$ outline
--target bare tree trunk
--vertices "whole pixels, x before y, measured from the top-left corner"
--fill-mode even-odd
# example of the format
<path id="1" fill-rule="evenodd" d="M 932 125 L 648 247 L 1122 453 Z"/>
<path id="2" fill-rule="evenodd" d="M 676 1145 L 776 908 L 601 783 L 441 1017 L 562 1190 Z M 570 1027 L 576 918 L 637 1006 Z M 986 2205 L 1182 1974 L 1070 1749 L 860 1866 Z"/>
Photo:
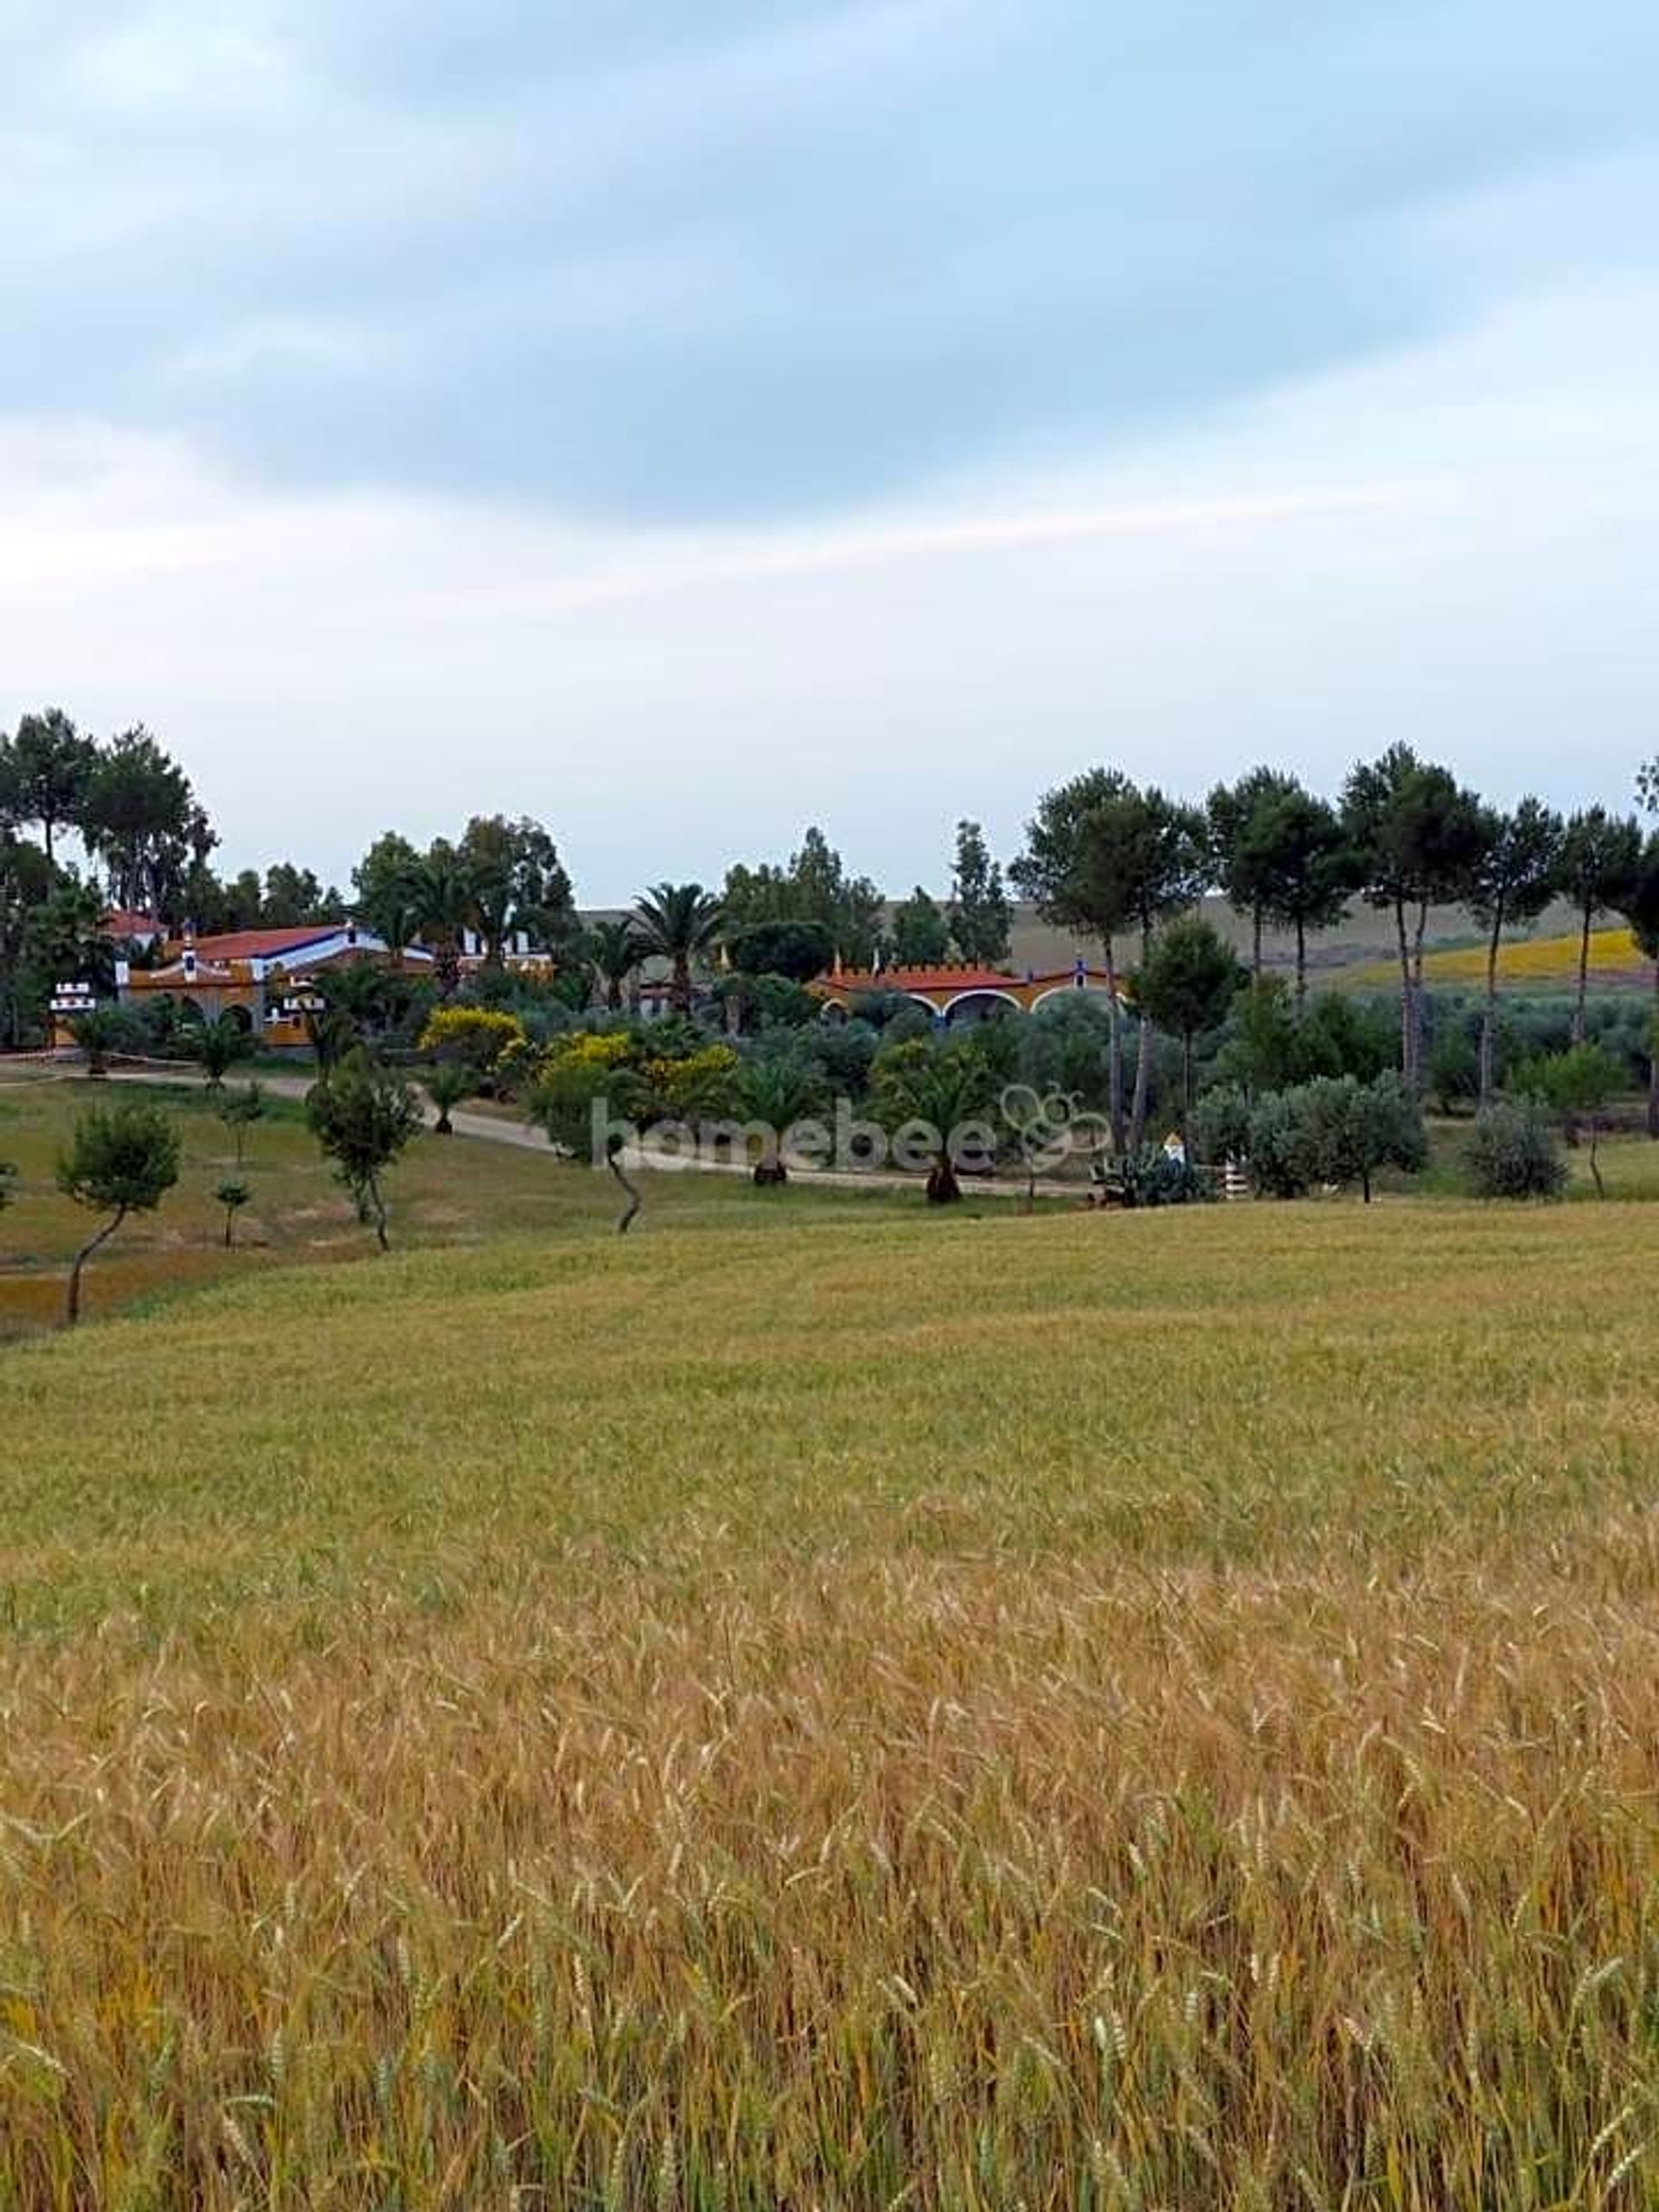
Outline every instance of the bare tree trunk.
<path id="1" fill-rule="evenodd" d="M 377 1177 L 370 1177 L 367 1189 L 372 1209 L 378 1248 L 383 1254 L 390 1249 L 387 1232 L 387 1214 Z"/>
<path id="2" fill-rule="evenodd" d="M 1115 1156 L 1122 1157 L 1125 1136 L 1123 1112 L 1121 1014 L 1113 941 L 1109 934 L 1103 940 L 1109 1002 L 1109 1112 Z"/>
<path id="3" fill-rule="evenodd" d="M 1414 1093 L 1421 1089 L 1424 1005 L 1423 966 L 1428 902 L 1426 897 L 1419 903 L 1413 944 L 1411 995 L 1411 1086 Z"/>
<path id="4" fill-rule="evenodd" d="M 1598 1197 L 1602 1198 L 1605 1197 L 1605 1185 L 1598 1163 L 1598 1146 L 1601 1126 L 1599 1115 L 1593 1115 L 1590 1121 L 1590 1144 L 1588 1163 Z"/>
<path id="5" fill-rule="evenodd" d="M 1586 905 L 1582 912 L 1580 956 L 1575 1006 L 1571 1032 L 1571 1041 L 1575 1046 L 1585 1042 L 1588 965 L 1592 910 Z"/>
<path id="6" fill-rule="evenodd" d="M 1138 1153 L 1143 1143 L 1148 1098 L 1152 1030 L 1143 1006 L 1137 1007 L 1137 1051 L 1135 1079 L 1131 1116 L 1130 1153 Z M 1150 952 L 1151 931 L 1149 925 L 1142 925 L 1141 965 L 1143 969 Z"/>
<path id="7" fill-rule="evenodd" d="M 1252 981 L 1259 985 L 1262 977 L 1263 960 L 1263 916 L 1262 906 L 1258 900 L 1253 910 Z"/>
<path id="8" fill-rule="evenodd" d="M 1185 1140 L 1192 1110 L 1193 1040 L 1192 1032 L 1185 1032 L 1182 1039 L 1183 1058 L 1183 1097 L 1181 1130 Z"/>
<path id="9" fill-rule="evenodd" d="M 1299 912 L 1295 922 L 1296 957 L 1294 1001 L 1297 1017 L 1300 1020 L 1305 1009 L 1306 992 L 1306 957 L 1305 918 Z"/>
<path id="10" fill-rule="evenodd" d="M 1412 977 L 1403 899 L 1396 899 L 1395 905 L 1398 953 L 1401 972 L 1402 1078 L 1408 1090 L 1415 1089 L 1413 1052 L 1414 1034 L 1414 1010 Z"/>
<path id="11" fill-rule="evenodd" d="M 1147 1107 L 1152 1034 L 1151 1026 L 1142 1008 L 1138 1014 L 1136 1070 L 1130 1121 L 1129 1147 L 1132 1154 L 1139 1151 L 1143 1142 Z"/>
<path id="12" fill-rule="evenodd" d="M 641 1198 L 639 1190 L 628 1179 L 620 1164 L 620 1139 L 613 1136 L 608 1142 L 607 1151 L 607 1163 L 610 1172 L 626 1195 L 628 1202 L 618 1223 L 618 1235 L 626 1235 L 640 1210 Z"/>
<path id="13" fill-rule="evenodd" d="M 80 1291 L 82 1273 L 86 1263 L 124 1222 L 128 1210 L 124 1205 L 118 1210 L 113 1218 L 97 1232 L 74 1255 L 67 1284 L 65 1326 L 71 1329 L 78 1324 L 80 1313 Z"/>
<path id="14" fill-rule="evenodd" d="M 1497 973 L 1503 925 L 1503 913 L 1501 905 L 1495 913 L 1488 949 L 1485 1001 L 1484 1009 L 1479 1046 L 1479 1103 L 1483 1109 L 1491 1103 L 1495 1084 L 1495 1038 L 1497 988 Z"/>

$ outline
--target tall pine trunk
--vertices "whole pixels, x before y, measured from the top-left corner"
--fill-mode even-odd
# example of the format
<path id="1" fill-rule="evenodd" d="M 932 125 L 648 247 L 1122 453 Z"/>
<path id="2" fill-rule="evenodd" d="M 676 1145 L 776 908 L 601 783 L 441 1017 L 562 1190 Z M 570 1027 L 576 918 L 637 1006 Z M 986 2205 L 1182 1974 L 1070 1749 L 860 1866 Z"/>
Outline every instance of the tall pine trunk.
<path id="1" fill-rule="evenodd" d="M 1109 1111 L 1115 1157 L 1122 1158 L 1124 1149 L 1124 1128 L 1121 1016 L 1113 939 L 1109 936 L 1103 940 L 1109 1003 Z"/>
<path id="2" fill-rule="evenodd" d="M 1143 1006 L 1137 1007 L 1137 1051 L 1135 1077 L 1130 1127 L 1130 1152 L 1139 1153 L 1144 1139 L 1148 1098 L 1152 1030 Z M 1150 955 L 1151 926 L 1142 924 L 1141 970 Z"/>
<path id="3" fill-rule="evenodd" d="M 1414 1022 L 1412 974 L 1403 898 L 1395 898 L 1395 906 L 1398 954 L 1401 973 L 1401 1063 L 1402 1081 L 1409 1090 L 1415 1090 L 1414 1043 Z"/>
<path id="4" fill-rule="evenodd" d="M 1299 1020 L 1304 1012 L 1306 995 L 1306 953 L 1305 918 L 1299 912 L 1295 920 L 1296 956 L 1294 1001 Z"/>
<path id="5" fill-rule="evenodd" d="M 1484 1108 L 1491 1103 L 1495 1085 L 1495 1040 L 1497 988 L 1497 973 L 1503 918 L 1501 903 L 1495 912 L 1488 948 L 1485 996 L 1479 1045 L 1479 1103 Z"/>
<path id="6" fill-rule="evenodd" d="M 1575 1046 L 1585 1042 L 1588 965 L 1592 917 L 1592 908 L 1587 904 L 1582 908 L 1580 955 L 1575 1005 L 1571 1033 L 1571 1041 Z"/>

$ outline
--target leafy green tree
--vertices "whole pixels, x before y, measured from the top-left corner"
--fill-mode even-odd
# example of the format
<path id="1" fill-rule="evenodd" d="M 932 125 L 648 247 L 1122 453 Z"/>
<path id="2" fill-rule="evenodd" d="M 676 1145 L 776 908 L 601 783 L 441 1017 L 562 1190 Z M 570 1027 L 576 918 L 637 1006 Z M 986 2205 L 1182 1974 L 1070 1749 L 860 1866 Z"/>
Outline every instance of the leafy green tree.
<path id="1" fill-rule="evenodd" d="M 1554 893 L 1560 859 L 1563 825 L 1560 816 L 1529 795 L 1509 812 L 1483 808 L 1479 819 L 1479 838 L 1471 872 L 1470 906 L 1477 919 L 1487 931 L 1486 986 L 1479 1046 L 1478 1093 L 1482 1104 L 1490 1103 L 1494 1090 L 1498 965 L 1505 928 L 1529 924 L 1543 912 Z"/>
<path id="2" fill-rule="evenodd" d="M 1292 931 L 1295 943 L 1294 990 L 1298 1013 L 1305 1007 L 1307 988 L 1307 938 L 1340 924 L 1355 886 L 1357 866 L 1354 851 L 1337 811 L 1327 803 L 1294 783 L 1259 806 L 1244 829 L 1243 838 L 1273 920 Z"/>
<path id="3" fill-rule="evenodd" d="M 52 708 L 22 718 L 14 738 L 0 741 L 0 823 L 10 825 L 38 824 L 48 867 L 55 862 L 55 838 L 61 829 L 82 825 L 88 789 L 98 759 L 96 747 L 60 709 Z"/>
<path id="4" fill-rule="evenodd" d="M 190 864 L 205 861 L 218 841 L 183 770 L 140 723 L 121 734 L 99 751 L 84 796 L 82 825 L 85 841 L 103 863 L 111 897 L 120 906 L 161 914 L 176 913 Z"/>
<path id="5" fill-rule="evenodd" d="M 1173 921 L 1155 938 L 1137 977 L 1137 1000 L 1146 1019 L 1156 1028 L 1179 1038 L 1182 1052 L 1182 1126 L 1185 1126 L 1192 1106 L 1192 1053 L 1195 1037 L 1220 1027 L 1246 977 L 1232 951 L 1206 919 L 1187 915 Z"/>
<path id="6" fill-rule="evenodd" d="M 824 973 L 831 964 L 835 949 L 830 928 L 822 921 L 789 918 L 757 920 L 729 932 L 726 942 L 734 966 L 743 976 L 777 976 L 803 984 Z"/>
<path id="7" fill-rule="evenodd" d="M 65 1325 L 73 1328 L 80 1316 L 81 1275 L 87 1262 L 131 1214 L 154 1211 L 179 1179 L 180 1142 L 174 1124 L 159 1107 L 124 1100 L 109 1107 L 91 1109 L 77 1121 L 69 1146 L 60 1156 L 57 1169 L 58 1187 L 76 1204 L 110 1217 L 75 1254 L 67 1281 Z"/>
<path id="8" fill-rule="evenodd" d="M 1121 999 L 1116 965 L 1116 939 L 1135 917 L 1142 808 L 1140 795 L 1120 771 L 1096 767 L 1044 794 L 1027 830 L 1026 848 L 1009 870 L 1013 881 L 1047 922 L 1094 938 L 1101 946 L 1108 987 L 1108 1109 L 1115 1154 L 1122 1154 L 1125 1144 Z"/>
<path id="9" fill-rule="evenodd" d="M 325 1155 L 334 1161 L 335 1175 L 353 1198 L 361 1223 L 374 1226 L 380 1250 L 389 1249 L 383 1179 L 423 1124 L 420 1107 L 413 1089 L 402 1077 L 375 1066 L 361 1051 L 351 1052 L 314 1085 L 305 1098 L 308 1122 Z"/>
<path id="10" fill-rule="evenodd" d="M 817 827 L 809 827 L 785 868 L 766 863 L 753 868 L 739 864 L 728 871 L 720 901 L 728 937 L 761 922 L 804 921 L 820 924 L 828 935 L 831 959 L 837 955 L 853 968 L 867 968 L 874 962 L 885 903 L 875 886 L 867 877 L 849 875 L 840 855 Z"/>
<path id="11" fill-rule="evenodd" d="M 586 937 L 587 958 L 602 990 L 607 1009 L 620 1014 L 624 1008 L 626 985 L 639 966 L 642 949 L 632 917 L 599 920 L 590 925 Z"/>
<path id="12" fill-rule="evenodd" d="M 1271 884 L 1265 863 L 1268 844 L 1258 828 L 1275 802 L 1298 788 L 1293 776 L 1262 765 L 1233 783 L 1216 785 L 1205 807 L 1208 833 L 1218 885 L 1235 911 L 1249 918 L 1252 927 L 1251 978 L 1259 982 L 1262 976 L 1264 927 L 1271 911 Z"/>
<path id="13" fill-rule="evenodd" d="M 1535 1099 L 1497 1100 L 1478 1114 L 1464 1162 L 1471 1189 L 1477 1197 L 1498 1199 L 1552 1198 L 1560 1196 L 1567 1182 L 1567 1166 L 1555 1134 L 1541 1103 Z"/>
<path id="14" fill-rule="evenodd" d="M 289 862 L 277 862 L 267 869 L 259 905 L 263 925 L 273 928 L 291 928 L 337 918 L 325 906 L 325 890 L 313 871 Z"/>
<path id="15" fill-rule="evenodd" d="M 483 942 L 486 961 L 499 962 L 511 935 L 521 931 L 539 946 L 552 948 L 567 942 L 574 932 L 575 918 L 569 879 L 550 833 L 532 818 L 475 816 L 467 823 L 456 851 L 472 887 L 473 920 Z"/>
<path id="16" fill-rule="evenodd" d="M 1648 813 L 1659 816 L 1659 753 L 1638 769 L 1636 782 L 1638 801 Z"/>
<path id="17" fill-rule="evenodd" d="M 1365 1204 L 1371 1202 L 1373 1178 L 1387 1166 L 1417 1173 L 1427 1164 L 1428 1148 L 1420 1106 L 1397 1074 L 1390 1072 L 1365 1085 L 1351 1077 L 1318 1079 L 1289 1095 L 1301 1125 L 1310 1182 L 1344 1187 L 1358 1182 Z"/>
<path id="18" fill-rule="evenodd" d="M 223 1093 L 216 1109 L 219 1118 L 232 1133 L 238 1169 L 243 1166 L 250 1131 L 265 1115 L 265 1099 L 262 1086 L 256 1081 L 250 1081 L 245 1086 Z"/>
<path id="19" fill-rule="evenodd" d="M 720 935 L 723 916 L 720 899 L 696 882 L 677 884 L 664 882 L 652 887 L 636 903 L 633 921 L 645 952 L 668 961 L 672 974 L 669 1003 L 676 1012 L 689 1013 L 692 1002 L 692 965 L 703 958 Z"/>
<path id="20" fill-rule="evenodd" d="M 1605 1129 L 1605 1109 L 1622 1085 L 1624 1073 L 1618 1061 L 1599 1043 L 1578 1042 L 1566 1052 L 1541 1062 L 1538 1073 L 1543 1094 L 1572 1132 L 1582 1125 L 1590 1134 L 1588 1164 L 1598 1197 L 1605 1197 L 1605 1186 L 1599 1164 L 1599 1141 Z"/>
<path id="21" fill-rule="evenodd" d="M 1576 813 L 1568 820 L 1560 842 L 1558 874 L 1559 887 L 1573 906 L 1580 920 L 1580 956 L 1572 1036 L 1574 1045 L 1584 1042 L 1591 937 L 1596 919 L 1622 905 L 1639 874 L 1643 841 L 1635 817 L 1617 818 L 1599 804 Z"/>
<path id="22" fill-rule="evenodd" d="M 957 823 L 948 922 L 950 937 L 961 959 L 971 964 L 995 968 L 1007 963 L 1010 954 L 1013 910 L 1004 886 L 1001 868 L 989 854 L 980 823 L 964 818 Z"/>
<path id="23" fill-rule="evenodd" d="M 35 919 L 53 885 L 54 872 L 42 849 L 0 828 L 0 1046 L 14 1049 L 23 1043 L 37 1022 L 52 981 L 29 957 L 35 930 Z"/>
<path id="24" fill-rule="evenodd" d="M 232 1249 L 234 1240 L 234 1228 L 237 1214 L 251 1202 L 251 1190 L 245 1181 L 226 1179 L 217 1185 L 214 1198 L 225 1212 L 223 1242 L 226 1250 Z"/>
<path id="25" fill-rule="evenodd" d="M 472 1069 L 460 1061 L 441 1060 L 423 1071 L 419 1080 L 437 1112 L 433 1133 L 446 1136 L 453 1134 L 452 1111 L 474 1095 L 477 1080 Z"/>
<path id="26" fill-rule="evenodd" d="M 1374 763 L 1356 765 L 1344 788 L 1343 824 L 1355 856 L 1356 882 L 1369 904 L 1394 916 L 1401 975 L 1401 1071 L 1411 1090 L 1421 1088 L 1422 963 L 1429 907 L 1468 898 L 1483 840 L 1480 804 L 1473 793 L 1459 786 L 1448 769 L 1421 760 L 1409 746 L 1399 742 Z"/>
<path id="27" fill-rule="evenodd" d="M 0 1212 L 3 1212 L 14 1200 L 18 1176 L 18 1172 L 14 1163 L 0 1159 Z"/>
<path id="28" fill-rule="evenodd" d="M 895 905 L 892 918 L 892 948 L 894 963 L 901 967 L 933 968 L 947 959 L 951 937 L 944 911 L 919 884 L 908 899 Z"/>
<path id="29" fill-rule="evenodd" d="M 1188 1148 L 1198 1161 L 1218 1167 L 1230 1160 L 1242 1162 L 1249 1157 L 1253 1099 L 1239 1084 L 1218 1084 L 1206 1090 L 1194 1105 L 1188 1133 Z"/>
<path id="30" fill-rule="evenodd" d="M 1217 1058 L 1216 1078 L 1236 1085 L 1247 1096 L 1283 1088 L 1299 1079 L 1304 1071 L 1305 1041 L 1294 1013 L 1290 985 L 1280 976 L 1263 974 L 1236 995 L 1232 1005 L 1232 1032 Z M 1307 1071 L 1341 1071 L 1336 1069 Z"/>
<path id="31" fill-rule="evenodd" d="M 397 955 L 416 938 L 423 924 L 422 857 L 410 841 L 395 832 L 386 832 L 378 838 L 353 871 L 356 912 L 360 920 Z"/>

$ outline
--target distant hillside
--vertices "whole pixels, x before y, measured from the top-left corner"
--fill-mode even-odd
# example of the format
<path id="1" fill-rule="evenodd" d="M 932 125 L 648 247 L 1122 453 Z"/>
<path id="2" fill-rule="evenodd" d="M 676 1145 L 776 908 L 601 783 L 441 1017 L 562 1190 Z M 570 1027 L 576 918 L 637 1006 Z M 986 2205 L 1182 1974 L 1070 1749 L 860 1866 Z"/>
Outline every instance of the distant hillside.
<path id="1" fill-rule="evenodd" d="M 1394 917 L 1357 900 L 1341 926 L 1308 940 L 1309 971 L 1325 981 L 1335 980 L 1338 973 L 1391 960 L 1395 956 Z M 1020 971 L 1030 966 L 1039 972 L 1070 964 L 1079 949 L 1094 959 L 1098 948 L 1040 922 L 1032 906 L 1022 902 L 1016 910 L 1012 963 Z M 1465 908 L 1448 907 L 1430 910 L 1427 942 L 1435 950 L 1479 949 L 1481 935 Z M 1223 898 L 1205 900 L 1203 913 L 1245 959 L 1250 952 L 1251 929 L 1248 918 L 1238 915 Z M 1289 973 L 1294 965 L 1294 938 L 1290 932 L 1269 930 L 1264 938 L 1264 957 L 1269 969 Z M 1532 937 L 1553 938 L 1572 935 L 1574 917 L 1569 906 L 1557 903 L 1541 918 Z M 1385 987 L 1392 974 L 1379 978 Z"/>

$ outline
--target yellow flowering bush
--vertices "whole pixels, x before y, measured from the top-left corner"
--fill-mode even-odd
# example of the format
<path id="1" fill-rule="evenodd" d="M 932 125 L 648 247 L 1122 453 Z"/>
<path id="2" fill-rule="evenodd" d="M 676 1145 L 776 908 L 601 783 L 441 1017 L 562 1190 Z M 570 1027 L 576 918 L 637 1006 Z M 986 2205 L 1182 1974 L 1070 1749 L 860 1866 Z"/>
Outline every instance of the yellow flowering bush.
<path id="1" fill-rule="evenodd" d="M 527 1044 L 525 1027 L 517 1016 L 501 1010 L 463 1006 L 450 1006 L 436 1008 L 429 1017 L 417 1040 L 417 1050 L 467 1065 L 481 1074 L 491 1071 L 508 1047 Z"/>

